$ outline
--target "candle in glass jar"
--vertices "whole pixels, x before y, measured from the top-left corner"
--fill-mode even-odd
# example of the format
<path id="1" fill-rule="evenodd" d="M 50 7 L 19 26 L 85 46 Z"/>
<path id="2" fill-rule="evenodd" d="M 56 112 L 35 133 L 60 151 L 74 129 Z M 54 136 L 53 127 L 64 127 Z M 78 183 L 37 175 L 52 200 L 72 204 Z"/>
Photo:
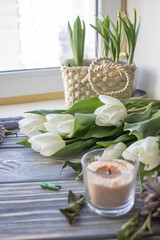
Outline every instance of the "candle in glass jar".
<path id="1" fill-rule="evenodd" d="M 133 190 L 134 178 L 134 166 L 131 164 L 123 160 L 117 159 L 110 159 L 106 160 L 100 160 L 92 162 L 87 166 L 88 170 L 89 170 L 87 174 L 88 184 L 88 189 L 90 197 L 90 202 L 95 205 L 104 208 L 115 208 L 123 205 L 127 203 L 131 194 L 132 188 Z"/>

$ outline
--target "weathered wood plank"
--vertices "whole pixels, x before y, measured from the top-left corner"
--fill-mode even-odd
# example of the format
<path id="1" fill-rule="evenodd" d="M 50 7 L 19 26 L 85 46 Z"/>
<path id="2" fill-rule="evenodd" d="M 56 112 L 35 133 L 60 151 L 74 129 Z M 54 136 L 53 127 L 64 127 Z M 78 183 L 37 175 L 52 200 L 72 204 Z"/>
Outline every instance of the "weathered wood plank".
<path id="1" fill-rule="evenodd" d="M 76 218 L 71 226 L 67 222 L 59 210 L 61 208 L 67 205 L 67 197 L 69 188 L 76 193 L 80 193 L 84 194 L 84 183 L 71 180 L 60 181 L 51 181 L 54 183 L 60 184 L 62 187 L 60 191 L 56 192 L 50 190 L 42 189 L 40 186 L 40 182 L 18 183 L 0 184 L 0 235 L 1 239 L 28 239 L 80 239 L 112 239 L 116 238 L 116 233 L 122 224 L 134 214 L 141 203 L 137 202 L 132 211 L 128 214 L 120 218 L 112 219 L 101 217 L 89 211 L 85 202 L 81 215 Z M 159 222 L 157 222 L 153 225 L 156 230 L 155 234 L 160 234 L 158 227 Z M 139 191 L 139 187 L 137 187 L 137 192 Z"/>
<path id="2" fill-rule="evenodd" d="M 68 159 L 72 159 L 70 158 L 72 157 L 66 158 L 45 157 L 37 153 L 30 148 L 14 148 L 12 149 L 0 149 L 0 182 L 9 182 L 28 181 L 45 180 L 59 179 L 63 178 L 65 179 L 69 178 L 70 179 L 74 179 L 76 176 L 75 171 L 70 168 L 65 168 L 62 172 L 60 176 L 60 174 L 63 162 Z M 74 156 L 73 159 L 77 159 Z M 79 154 L 79 157 L 77 156 L 78 159 L 80 156 Z"/>

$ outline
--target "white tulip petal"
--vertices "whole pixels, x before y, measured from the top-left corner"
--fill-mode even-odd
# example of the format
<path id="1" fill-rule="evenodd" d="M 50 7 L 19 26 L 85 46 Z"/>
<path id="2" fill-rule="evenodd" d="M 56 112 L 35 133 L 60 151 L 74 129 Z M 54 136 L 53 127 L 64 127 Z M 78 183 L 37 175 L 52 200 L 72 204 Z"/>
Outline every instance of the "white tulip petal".
<path id="1" fill-rule="evenodd" d="M 114 144 L 112 144 L 104 150 L 104 151 L 101 158 L 99 159 L 103 160 L 106 160 L 108 157 L 113 158 L 121 158 L 123 151 L 127 148 L 125 144 L 121 142 L 120 143 Z"/>
<path id="2" fill-rule="evenodd" d="M 157 142 L 156 137 L 148 136 L 150 137 L 144 138 L 146 139 L 142 139 L 138 141 L 137 141 L 131 145 L 126 149 L 126 151 L 131 153 L 136 156 L 139 160 L 141 162 L 144 164 L 145 164 L 145 171 L 150 170 L 154 168 L 160 164 L 160 151 L 158 147 L 158 142 L 157 144 L 156 140 Z M 126 160 L 127 156 L 127 153 L 124 152 L 123 155 L 123 156 Z"/>
<path id="3" fill-rule="evenodd" d="M 28 120 L 35 119 L 39 119 L 41 121 L 45 122 L 46 121 L 46 117 L 42 115 L 30 113 L 25 113 L 24 112 L 23 117 Z"/>
<path id="4" fill-rule="evenodd" d="M 28 137 L 31 137 L 42 133 L 39 131 L 46 131 L 46 129 L 44 125 L 45 124 L 41 124 L 34 126 L 28 133 L 28 135 L 27 133 Z"/>
<path id="5" fill-rule="evenodd" d="M 53 133 L 60 134 L 60 132 L 58 130 L 58 124 L 54 124 L 50 122 L 46 122 L 45 124 L 44 122 L 44 125 L 46 129 L 46 131 Z"/>
<path id="6" fill-rule="evenodd" d="M 74 129 L 74 124 L 75 120 L 73 119 L 71 120 L 69 120 L 65 122 L 59 124 L 58 128 L 59 132 L 62 132 L 60 133 L 64 135 L 72 133 Z"/>
<path id="7" fill-rule="evenodd" d="M 119 121 L 127 115 L 127 112 L 125 108 L 124 108 L 118 111 L 113 113 L 110 118 L 110 122 L 114 124 L 112 125 L 115 125 L 116 126 L 121 124 L 121 121 Z"/>
<path id="8" fill-rule="evenodd" d="M 96 116 L 96 124 L 100 126 L 116 126 L 121 124 L 121 122 L 120 120 L 127 115 L 127 112 L 125 106 L 117 99 L 105 95 L 101 95 L 100 94 L 99 99 L 106 104 L 96 109 L 94 113 Z"/>
<path id="9" fill-rule="evenodd" d="M 45 133 L 38 135 L 32 137 L 27 141 L 31 143 L 31 147 L 36 151 L 45 156 L 50 156 L 52 155 L 61 149 L 66 146 L 65 142 L 59 135 L 52 133 Z"/>
<path id="10" fill-rule="evenodd" d="M 61 121 L 59 122 L 66 121 L 71 119 L 75 119 L 73 118 L 75 117 L 69 114 L 48 114 L 47 116 L 46 114 L 47 121 L 52 122 L 58 122 Z"/>
<path id="11" fill-rule="evenodd" d="M 41 155 L 46 156 L 50 156 L 54 154 L 58 151 L 66 146 L 65 141 L 61 140 L 60 142 L 53 141 L 52 144 L 47 144 L 47 146 L 42 148 L 40 152 Z"/>
<path id="12" fill-rule="evenodd" d="M 145 171 L 149 171 L 155 168 L 160 165 L 160 156 L 159 156 L 157 157 L 156 157 L 152 163 L 148 165 L 145 165 L 144 169 Z"/>
<path id="13" fill-rule="evenodd" d="M 45 126 L 48 132 L 55 133 L 60 134 L 58 135 L 64 136 L 70 134 L 73 130 L 73 122 L 75 118 L 75 117 L 69 114 L 50 114 L 46 116 L 46 117 L 48 121 L 49 122 L 45 123 Z"/>
<path id="14" fill-rule="evenodd" d="M 43 124 L 46 120 L 47 119 L 43 116 L 42 116 L 35 114 L 25 114 L 28 116 L 26 116 L 27 118 L 20 120 L 19 123 L 20 132 L 30 137 L 31 136 L 41 133 L 37 130 L 41 130 L 45 131 L 45 128 Z"/>
<path id="15" fill-rule="evenodd" d="M 124 106 L 119 100 L 113 97 L 105 95 L 100 95 L 99 98 L 99 100 L 103 103 L 107 105 L 109 104 L 110 105 L 115 105 Z"/>

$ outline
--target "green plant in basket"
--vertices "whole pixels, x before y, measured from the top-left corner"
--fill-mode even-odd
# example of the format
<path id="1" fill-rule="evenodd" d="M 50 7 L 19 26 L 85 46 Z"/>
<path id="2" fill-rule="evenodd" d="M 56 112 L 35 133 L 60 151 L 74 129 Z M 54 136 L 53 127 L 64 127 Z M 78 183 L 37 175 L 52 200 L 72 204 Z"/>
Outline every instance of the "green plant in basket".
<path id="1" fill-rule="evenodd" d="M 103 19 L 101 20 L 97 16 L 97 22 L 96 20 L 97 27 L 91 24 L 89 25 L 93 28 L 102 36 L 104 49 L 104 56 L 108 56 L 110 51 L 112 61 L 113 59 L 116 63 L 117 62 L 119 61 L 119 57 L 121 44 L 122 28 L 120 12 L 118 10 L 118 19 L 116 25 L 115 25 L 109 17 L 109 16 L 104 17 L 101 13 L 101 15 Z M 113 33 L 110 27 L 112 26 L 113 30 Z"/>
<path id="2" fill-rule="evenodd" d="M 68 20 L 68 29 L 70 40 L 72 50 L 74 58 L 76 68 L 78 66 L 83 66 L 84 49 L 85 35 L 85 24 L 83 20 L 81 24 L 81 20 L 79 16 L 78 16 L 75 21 L 72 29 L 70 24 Z"/>
<path id="3" fill-rule="evenodd" d="M 134 54 L 137 40 L 141 23 L 141 19 L 139 20 L 138 27 L 136 27 L 137 22 L 137 18 L 136 9 L 134 9 L 134 17 L 133 24 L 130 20 L 126 15 L 123 19 L 121 16 L 120 12 L 118 10 L 118 18 L 116 24 L 113 23 L 109 16 L 104 17 L 101 13 L 102 19 L 101 21 L 97 16 L 97 20 L 96 22 L 97 26 L 89 25 L 93 28 L 102 36 L 104 49 L 104 56 L 108 56 L 110 53 L 112 60 L 113 60 L 118 63 L 119 61 L 119 57 L 123 43 L 124 39 L 122 37 L 123 28 L 125 32 L 127 37 L 128 52 L 127 50 L 126 53 L 127 62 L 129 65 L 133 63 Z"/>
<path id="4" fill-rule="evenodd" d="M 122 24 L 123 26 L 127 37 L 128 47 L 128 53 L 126 50 L 126 56 L 128 63 L 128 64 L 132 64 L 134 56 L 135 49 L 137 40 L 139 33 L 141 22 L 141 17 L 138 24 L 138 26 L 136 29 L 137 19 L 136 9 L 134 9 L 134 17 L 133 24 L 130 20 L 126 15 L 124 19 L 119 16 L 120 20 L 121 18 Z"/>

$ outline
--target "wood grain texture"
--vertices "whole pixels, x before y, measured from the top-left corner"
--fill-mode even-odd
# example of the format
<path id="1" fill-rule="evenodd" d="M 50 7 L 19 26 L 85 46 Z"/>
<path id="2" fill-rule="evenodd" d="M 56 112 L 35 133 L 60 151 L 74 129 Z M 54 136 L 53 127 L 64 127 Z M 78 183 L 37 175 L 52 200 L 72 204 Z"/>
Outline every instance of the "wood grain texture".
<path id="1" fill-rule="evenodd" d="M 60 173 L 63 162 L 66 158 L 60 159 L 40 156 L 42 155 L 33 151 L 32 149 L 17 145 L 16 142 L 21 140 L 24 136 L 19 136 L 18 139 L 13 136 L 8 137 L 0 148 L 0 240 L 22 240 L 41 239 L 45 240 L 50 239 L 65 240 L 106 239 L 115 240 L 117 231 L 123 223 L 133 216 L 142 203 L 138 202 L 139 184 L 137 181 L 136 194 L 136 203 L 134 208 L 129 213 L 122 217 L 115 219 L 111 219 L 99 216 L 89 211 L 85 202 L 80 216 L 76 217 L 72 225 L 69 225 L 59 209 L 65 207 L 67 203 L 68 190 L 70 189 L 75 193 L 80 193 L 84 195 L 84 186 L 82 182 L 74 180 L 76 175 L 74 171 L 69 167 L 65 168 L 61 174 Z M 43 181 L 47 181 L 58 184 L 62 186 L 61 190 L 57 192 L 41 188 L 39 184 Z M 144 239 L 151 239 L 156 240 L 160 239 L 159 221 L 154 220 L 152 226 L 155 236 Z M 72 157 L 72 159 L 80 158 L 83 153 Z"/>

